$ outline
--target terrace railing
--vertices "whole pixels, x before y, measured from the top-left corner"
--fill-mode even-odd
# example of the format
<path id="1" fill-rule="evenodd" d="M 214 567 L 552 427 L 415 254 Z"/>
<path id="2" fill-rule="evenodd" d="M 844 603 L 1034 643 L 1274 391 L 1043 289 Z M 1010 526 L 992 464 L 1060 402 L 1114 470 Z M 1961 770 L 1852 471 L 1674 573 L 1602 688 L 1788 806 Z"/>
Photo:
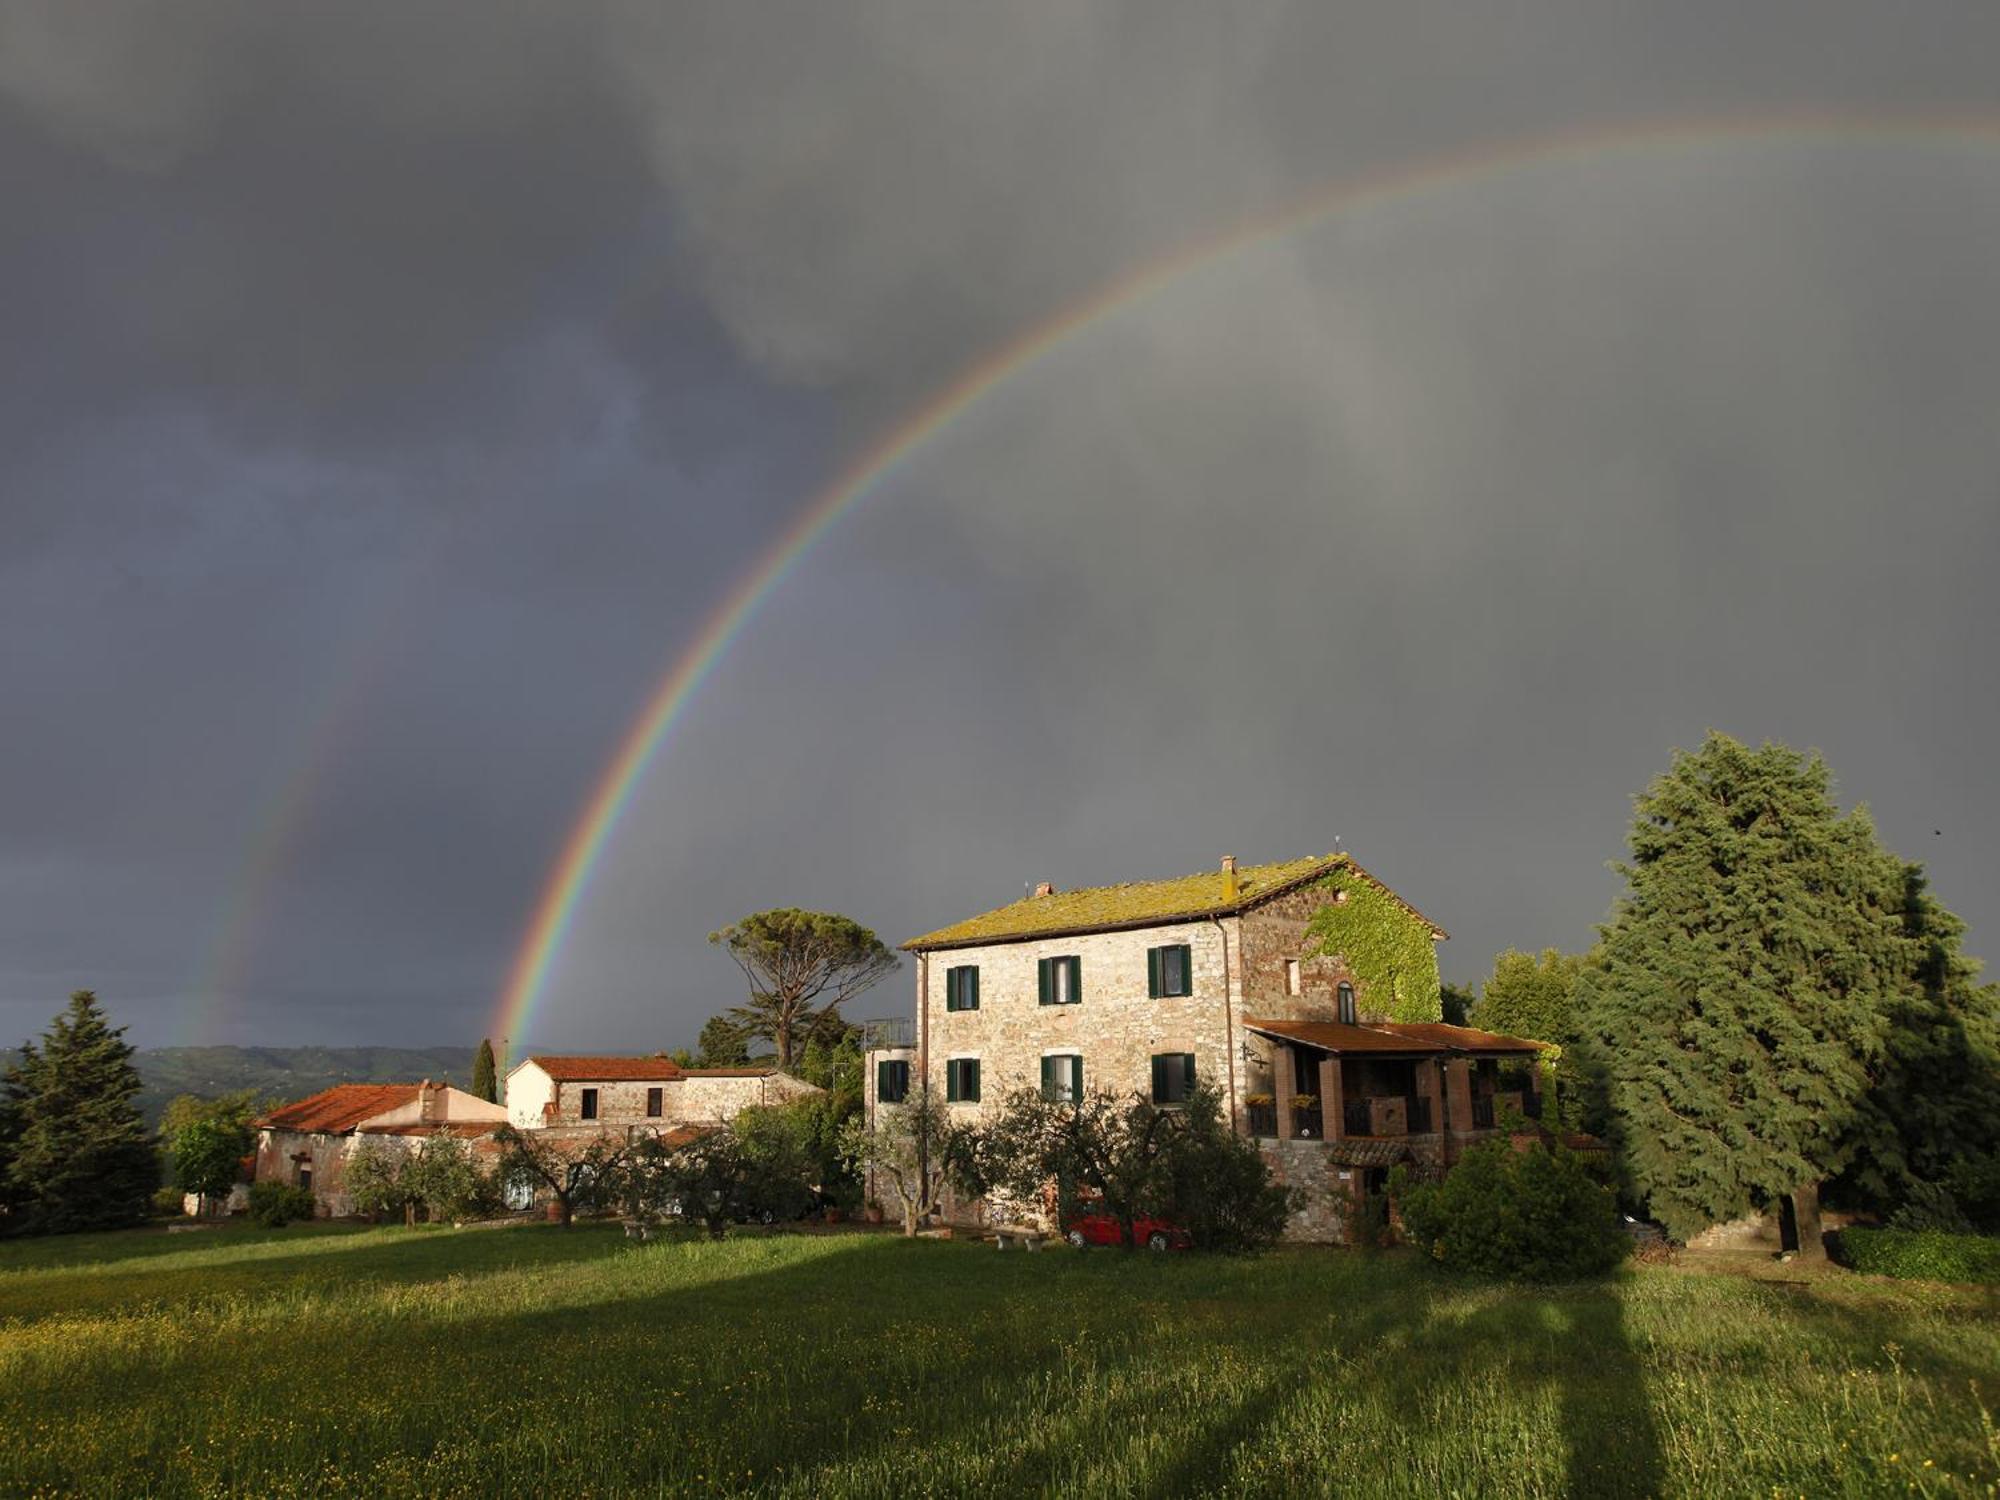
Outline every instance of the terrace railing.
<path id="1" fill-rule="evenodd" d="M 1471 1105 L 1473 1129 L 1494 1129 L 1495 1121 L 1494 1102 L 1492 1096 L 1479 1096 L 1472 1099 Z"/>
<path id="2" fill-rule="evenodd" d="M 915 1048 L 917 1039 L 916 1024 L 914 1017 L 896 1017 L 859 1022 L 862 1052 L 903 1048 Z"/>
<path id="3" fill-rule="evenodd" d="M 1322 1111 L 1318 1102 L 1308 1107 L 1294 1107 L 1293 1116 L 1294 1138 L 1320 1140 L 1323 1136 Z"/>
<path id="4" fill-rule="evenodd" d="M 1249 1133 L 1253 1138 L 1273 1139 L 1278 1137 L 1277 1110 L 1275 1102 L 1263 1103 L 1251 1103 L 1246 1105 Z"/>
<path id="5" fill-rule="evenodd" d="M 1365 1137 L 1372 1134 L 1371 1111 L 1366 1097 L 1343 1100 L 1343 1124 L 1344 1134 L 1351 1137 Z"/>

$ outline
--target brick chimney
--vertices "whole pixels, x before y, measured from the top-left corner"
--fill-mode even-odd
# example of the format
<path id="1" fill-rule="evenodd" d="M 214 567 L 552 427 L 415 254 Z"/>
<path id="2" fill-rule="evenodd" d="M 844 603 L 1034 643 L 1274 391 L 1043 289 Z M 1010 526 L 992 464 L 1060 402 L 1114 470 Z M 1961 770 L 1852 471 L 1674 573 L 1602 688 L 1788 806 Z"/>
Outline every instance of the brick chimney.
<path id="1" fill-rule="evenodd" d="M 1223 898 L 1225 902 L 1236 902 L 1240 896 L 1240 886 L 1236 856 L 1224 855 L 1221 861 L 1221 867 Z"/>
<path id="2" fill-rule="evenodd" d="M 419 1118 L 422 1123 L 433 1123 L 438 1119 L 440 1102 L 437 1096 L 437 1092 L 431 1080 L 426 1077 L 419 1086 Z"/>
<path id="3" fill-rule="evenodd" d="M 1034 892 L 1035 897 L 1039 898 L 1052 896 L 1055 892 L 1055 888 L 1051 882 L 1044 881 L 1037 885 Z"/>

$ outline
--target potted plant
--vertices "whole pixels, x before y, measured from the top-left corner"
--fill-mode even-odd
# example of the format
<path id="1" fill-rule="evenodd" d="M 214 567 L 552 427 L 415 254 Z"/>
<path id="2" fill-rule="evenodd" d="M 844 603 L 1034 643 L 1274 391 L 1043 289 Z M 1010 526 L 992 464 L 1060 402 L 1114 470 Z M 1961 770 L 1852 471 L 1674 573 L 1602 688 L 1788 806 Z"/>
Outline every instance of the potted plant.
<path id="1" fill-rule="evenodd" d="M 866 1222 L 872 1225 L 878 1225 L 884 1222 L 885 1212 L 882 1204 L 874 1199 L 869 1199 L 864 1207 L 864 1217 Z"/>

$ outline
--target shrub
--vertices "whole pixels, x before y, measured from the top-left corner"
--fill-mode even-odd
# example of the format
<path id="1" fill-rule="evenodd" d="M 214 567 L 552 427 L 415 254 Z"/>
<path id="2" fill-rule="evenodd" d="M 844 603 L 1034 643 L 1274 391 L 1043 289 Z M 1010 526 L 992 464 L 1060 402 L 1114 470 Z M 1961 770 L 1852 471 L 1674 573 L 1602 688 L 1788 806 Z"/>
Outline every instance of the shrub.
<path id="1" fill-rule="evenodd" d="M 1935 1230 L 1879 1229 L 1856 1227 L 1841 1230 L 1832 1243 L 1837 1260 L 1857 1271 L 1872 1275 L 1962 1283 L 2000 1284 L 2000 1238 Z"/>
<path id="2" fill-rule="evenodd" d="M 1968 1234 L 1975 1228 L 1963 1212 L 1950 1188 L 1942 1183 L 1917 1181 L 1912 1183 L 1903 1200 L 1890 1219 L 1891 1228 L 1913 1231 L 1938 1231 L 1947 1234 Z"/>
<path id="3" fill-rule="evenodd" d="M 151 1200 L 151 1211 L 155 1217 L 181 1217 L 184 1212 L 184 1195 L 178 1187 L 167 1186 L 157 1189 L 153 1194 Z"/>
<path id="4" fill-rule="evenodd" d="M 1596 1181 L 1576 1153 L 1537 1142 L 1522 1149 L 1502 1138 L 1473 1147 L 1440 1182 L 1416 1184 L 1400 1168 L 1390 1183 L 1410 1239 L 1446 1267 L 1492 1276 L 1542 1280 L 1568 1279 L 1603 1274 L 1629 1254 L 1630 1242 L 1621 1225 L 1614 1195 Z"/>
<path id="5" fill-rule="evenodd" d="M 315 1197 L 309 1189 L 276 1182 L 253 1183 L 249 1191 L 248 1212 L 253 1221 L 263 1227 L 277 1228 L 295 1220 L 309 1220 L 315 1215 Z"/>

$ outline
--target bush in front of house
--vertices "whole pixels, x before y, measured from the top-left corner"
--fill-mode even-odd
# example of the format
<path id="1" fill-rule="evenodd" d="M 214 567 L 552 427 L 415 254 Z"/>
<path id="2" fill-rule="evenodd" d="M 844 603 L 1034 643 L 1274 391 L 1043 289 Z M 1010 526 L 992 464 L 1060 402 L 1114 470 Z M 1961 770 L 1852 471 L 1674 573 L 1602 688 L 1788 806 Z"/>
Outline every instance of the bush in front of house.
<path id="1" fill-rule="evenodd" d="M 151 1213 L 154 1218 L 172 1218 L 185 1216 L 184 1194 L 178 1187 L 166 1186 L 158 1189 L 152 1194 L 150 1202 Z"/>
<path id="2" fill-rule="evenodd" d="M 248 1211 L 252 1221 L 263 1227 L 276 1228 L 296 1220 L 310 1220 L 315 1214 L 315 1199 L 310 1189 L 276 1182 L 253 1183 L 248 1194 Z"/>
<path id="3" fill-rule="evenodd" d="M 1537 1141 L 1522 1148 L 1503 1138 L 1471 1148 L 1440 1182 L 1414 1182 L 1400 1169 L 1390 1184 L 1409 1239 L 1430 1257 L 1450 1269 L 1503 1278 L 1566 1280 L 1604 1274 L 1631 1252 L 1612 1191 L 1598 1182 L 1578 1154 Z"/>
<path id="4" fill-rule="evenodd" d="M 1970 1233 L 1952 1233 L 1944 1230 L 1852 1227 L 1840 1231 L 1834 1246 L 1838 1261 L 1863 1274 L 1958 1283 L 2000 1284 L 2000 1238 Z"/>

